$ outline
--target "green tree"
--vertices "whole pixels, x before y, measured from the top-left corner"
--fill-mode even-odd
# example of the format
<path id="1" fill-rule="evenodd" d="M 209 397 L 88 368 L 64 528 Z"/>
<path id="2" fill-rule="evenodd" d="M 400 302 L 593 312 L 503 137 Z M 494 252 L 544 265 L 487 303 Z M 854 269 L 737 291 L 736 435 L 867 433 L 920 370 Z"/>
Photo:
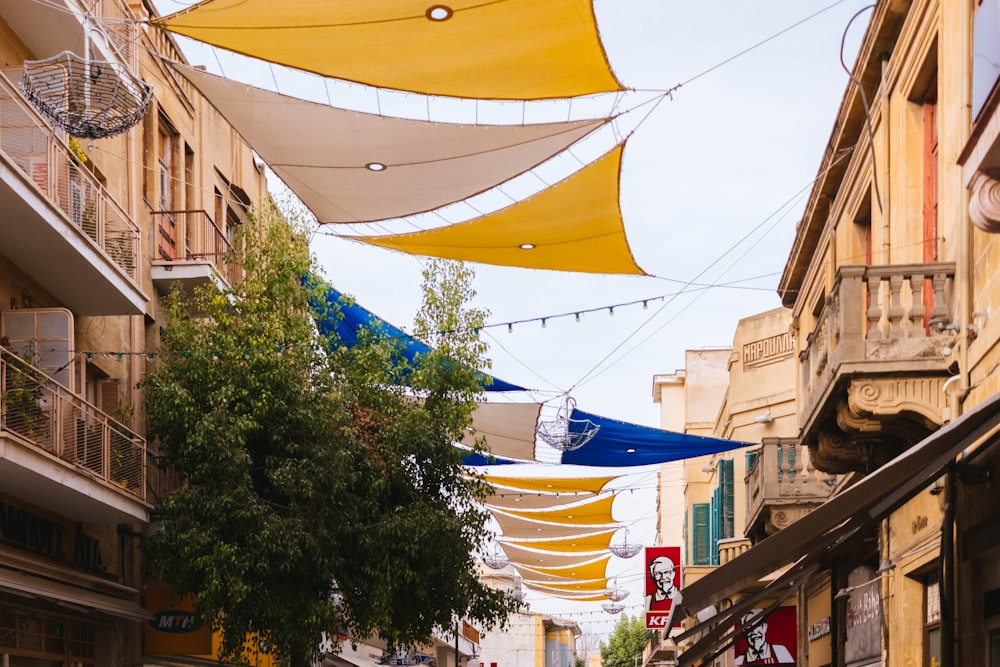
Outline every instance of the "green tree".
<path id="1" fill-rule="evenodd" d="M 455 444 L 467 430 L 480 391 L 483 344 L 477 340 L 485 313 L 463 308 L 471 294 L 471 272 L 459 265 L 432 262 L 424 274 L 425 301 L 416 329 L 438 348 L 408 364 L 395 342 L 375 331 L 363 333 L 355 346 L 319 334 L 314 317 L 322 286 L 301 278 L 315 273 L 304 225 L 286 224 L 274 213 L 260 213 L 244 224 L 244 279 L 222 291 L 202 289 L 189 298 L 175 290 L 167 300 L 159 361 L 144 383 L 149 432 L 184 483 L 162 501 L 163 531 L 143 542 L 152 573 L 179 594 L 195 594 L 198 616 L 222 629 L 224 658 L 235 663 L 249 658 L 245 644 L 248 634 L 295 665 L 306 664 L 323 637 L 345 632 L 357 637 L 380 636 L 393 648 L 425 642 L 437 628 L 451 628 L 459 616 L 488 629 L 503 624 L 518 603 L 504 593 L 485 587 L 476 576 L 472 551 L 487 538 L 484 483 L 467 477 Z M 334 306 L 321 317 L 338 317 Z"/>
<path id="2" fill-rule="evenodd" d="M 634 667 L 642 661 L 643 651 L 649 640 L 649 632 L 645 627 L 645 621 L 642 615 L 631 617 L 627 614 L 622 614 L 608 638 L 607 645 L 602 640 L 600 647 L 603 667 Z"/>

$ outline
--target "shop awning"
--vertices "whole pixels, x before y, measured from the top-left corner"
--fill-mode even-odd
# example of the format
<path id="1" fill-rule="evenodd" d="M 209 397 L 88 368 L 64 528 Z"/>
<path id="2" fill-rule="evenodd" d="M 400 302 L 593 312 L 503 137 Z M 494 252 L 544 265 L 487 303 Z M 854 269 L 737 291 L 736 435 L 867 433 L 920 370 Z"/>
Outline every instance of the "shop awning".
<path id="1" fill-rule="evenodd" d="M 102 612 L 114 616 L 132 620 L 144 621 L 152 619 L 153 615 L 136 603 L 128 600 L 27 574 L 23 572 L 0 568 L 0 589 L 22 596 L 33 597 L 49 600 L 58 604 L 69 605 Z"/>
<path id="2" fill-rule="evenodd" d="M 929 485 L 964 452 L 969 456 L 987 443 L 996 441 L 1000 432 L 1000 393 L 952 421 L 843 492 L 814 509 L 809 516 L 770 536 L 741 555 L 684 588 L 681 600 L 675 606 L 675 622 L 687 616 L 697 624 L 683 636 L 702 635 L 700 639 L 682 655 L 680 665 L 691 665 L 702 656 L 709 654 L 719 642 L 720 631 L 732 624 L 741 604 L 719 611 L 723 602 L 781 568 L 790 566 L 787 571 L 765 587 L 756 599 L 782 594 L 788 587 L 802 585 L 807 568 L 815 568 L 834 550 L 860 532 L 878 522 Z"/>

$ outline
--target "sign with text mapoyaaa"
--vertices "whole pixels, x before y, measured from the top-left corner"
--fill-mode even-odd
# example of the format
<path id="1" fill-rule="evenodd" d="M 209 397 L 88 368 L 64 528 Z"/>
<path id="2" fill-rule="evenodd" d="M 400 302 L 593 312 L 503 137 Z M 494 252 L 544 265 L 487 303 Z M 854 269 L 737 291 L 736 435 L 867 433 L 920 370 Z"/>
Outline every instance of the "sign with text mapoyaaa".
<path id="1" fill-rule="evenodd" d="M 645 580 L 645 625 L 647 629 L 658 629 L 669 630 L 670 617 L 673 604 L 679 595 L 682 582 L 681 573 L 681 546 L 658 546 L 656 547 L 646 547 L 644 552 Z"/>

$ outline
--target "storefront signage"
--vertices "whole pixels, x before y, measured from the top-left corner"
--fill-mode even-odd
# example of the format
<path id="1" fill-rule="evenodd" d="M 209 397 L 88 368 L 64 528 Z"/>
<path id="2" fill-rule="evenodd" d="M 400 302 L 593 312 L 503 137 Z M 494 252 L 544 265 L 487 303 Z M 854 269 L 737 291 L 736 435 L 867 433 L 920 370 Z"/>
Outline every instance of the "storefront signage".
<path id="1" fill-rule="evenodd" d="M 646 572 L 645 591 L 645 629 L 658 629 L 669 630 L 672 622 L 671 611 L 675 600 L 679 597 L 682 584 L 681 559 L 681 546 L 657 546 L 645 548 L 645 568 Z"/>
<path id="2" fill-rule="evenodd" d="M 814 641 L 831 633 L 830 624 L 830 617 L 828 616 L 809 626 L 808 631 L 808 638 L 810 641 Z"/>
<path id="3" fill-rule="evenodd" d="M 845 661 L 849 663 L 881 656 L 881 639 L 882 617 L 881 581 L 872 567 L 860 566 L 849 573 L 847 582 L 849 593 L 845 613 L 846 638 L 845 643 Z"/>
<path id="4" fill-rule="evenodd" d="M 192 632 L 200 628 L 202 624 L 197 619 L 194 613 L 186 611 L 174 610 L 163 611 L 157 612 L 152 620 L 147 622 L 158 631 L 172 633 L 185 633 Z"/>
<path id="5" fill-rule="evenodd" d="M 750 368 L 770 364 L 789 357 L 794 353 L 792 338 L 789 333 L 784 333 L 744 344 L 743 349 L 743 358 L 744 368 Z"/>

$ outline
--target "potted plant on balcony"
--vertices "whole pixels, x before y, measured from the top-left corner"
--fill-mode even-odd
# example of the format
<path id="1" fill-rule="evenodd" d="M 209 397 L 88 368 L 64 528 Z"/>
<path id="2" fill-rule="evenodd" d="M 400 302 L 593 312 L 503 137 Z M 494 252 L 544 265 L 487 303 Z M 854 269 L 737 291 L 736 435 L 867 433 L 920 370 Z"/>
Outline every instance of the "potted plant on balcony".
<path id="1" fill-rule="evenodd" d="M 8 349 L 9 339 L 3 336 L 0 340 L 0 356 L 6 368 L 4 386 L 1 394 L 6 428 L 26 436 L 32 436 L 43 421 L 44 414 L 41 404 L 44 375 L 30 365 L 33 356 L 29 351 L 20 356 Z"/>

